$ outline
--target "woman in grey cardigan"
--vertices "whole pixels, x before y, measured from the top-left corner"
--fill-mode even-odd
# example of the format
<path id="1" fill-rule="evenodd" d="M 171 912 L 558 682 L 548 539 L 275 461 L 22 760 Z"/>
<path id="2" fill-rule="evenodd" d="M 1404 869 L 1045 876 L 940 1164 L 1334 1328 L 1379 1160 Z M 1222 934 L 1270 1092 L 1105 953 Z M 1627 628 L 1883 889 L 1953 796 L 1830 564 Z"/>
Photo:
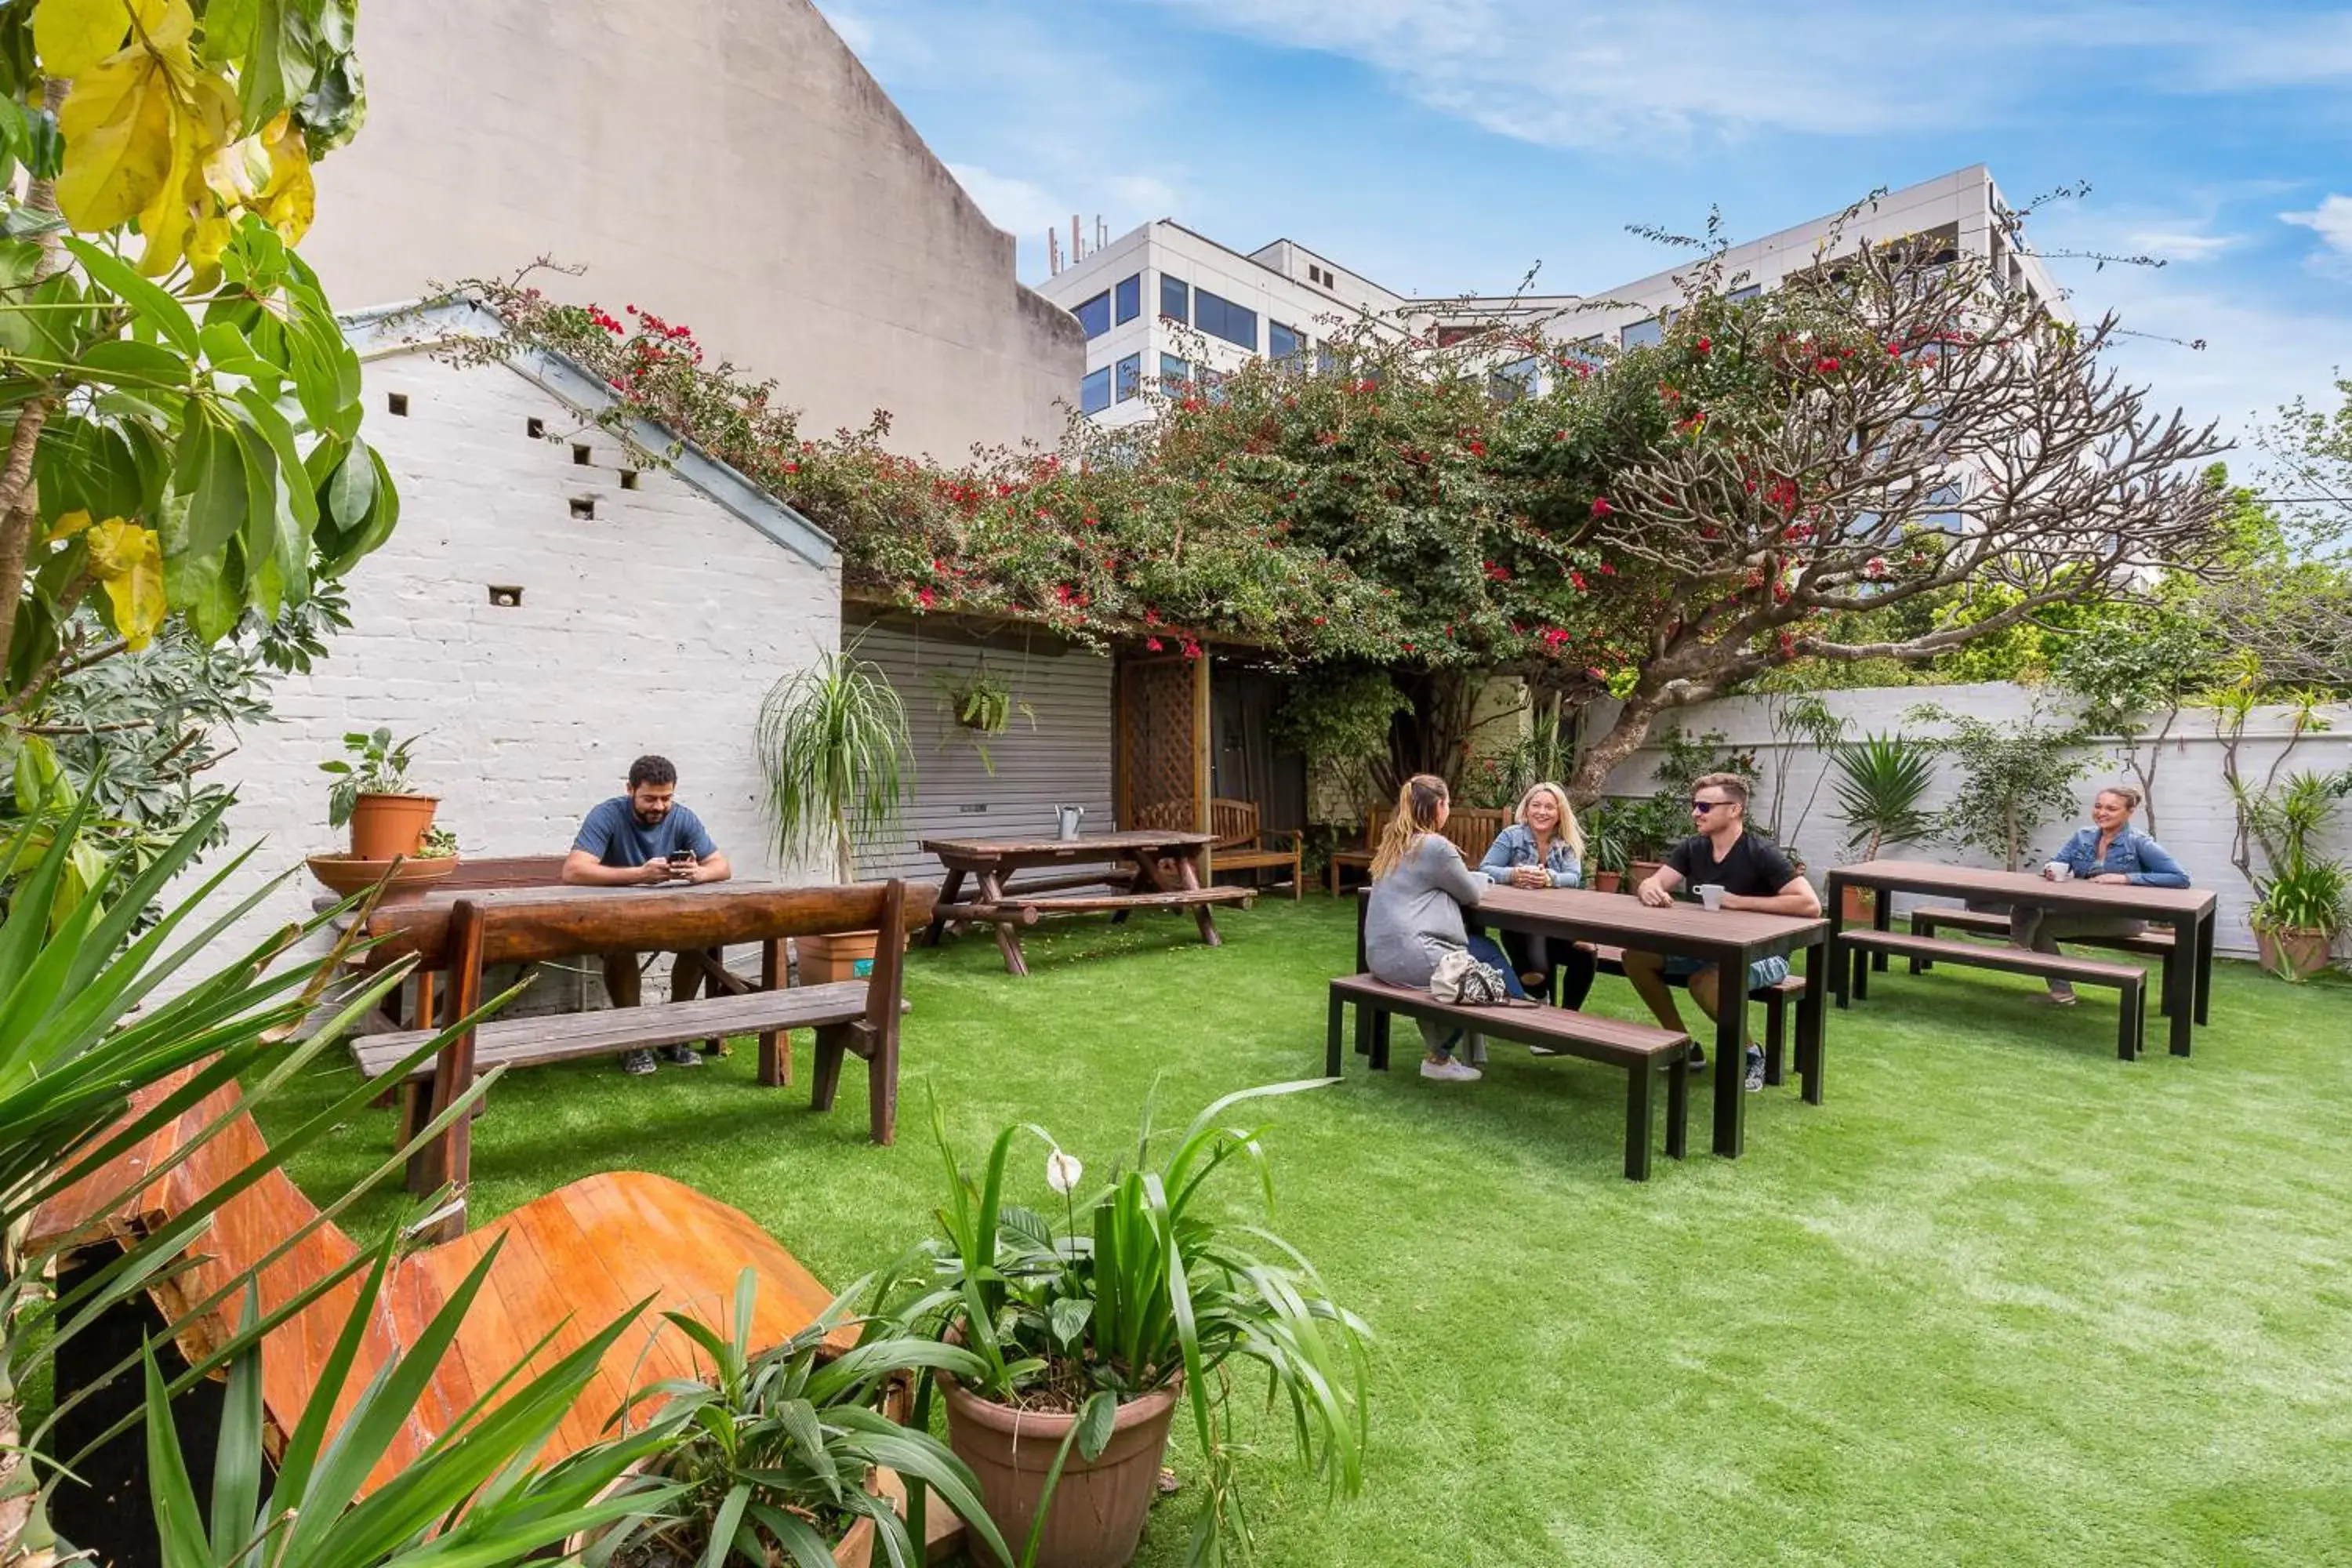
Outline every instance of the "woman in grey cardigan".
<path id="1" fill-rule="evenodd" d="M 1463 950 L 1502 971 L 1510 995 L 1525 998 L 1518 978 L 1492 938 L 1467 934 L 1461 910 L 1478 902 L 1486 880 L 1472 871 L 1442 831 L 1450 811 L 1450 795 L 1444 779 L 1422 773 L 1407 780 L 1374 858 L 1365 935 L 1368 963 L 1374 976 L 1393 984 L 1427 989 L 1440 957 L 1449 950 Z M 1475 1082 L 1482 1074 L 1453 1056 L 1463 1031 L 1426 1021 L 1421 1023 L 1425 1047 L 1421 1076 L 1438 1081 Z"/>

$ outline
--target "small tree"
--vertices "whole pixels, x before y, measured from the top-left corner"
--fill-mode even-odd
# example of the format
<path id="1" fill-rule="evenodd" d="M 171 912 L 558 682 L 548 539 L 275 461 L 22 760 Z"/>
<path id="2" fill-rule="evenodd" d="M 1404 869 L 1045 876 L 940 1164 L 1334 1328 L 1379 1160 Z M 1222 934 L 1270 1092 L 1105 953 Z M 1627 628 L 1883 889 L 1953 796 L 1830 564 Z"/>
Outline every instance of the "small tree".
<path id="1" fill-rule="evenodd" d="M 2088 769 L 2082 752 L 2084 738 L 2078 727 L 2045 724 L 2038 706 L 2021 721 L 2002 725 L 1927 703 L 1906 711 L 1906 721 L 1947 724 L 1950 735 L 1927 743 L 1955 758 L 1964 780 L 1938 823 L 1939 834 L 1958 847 L 1978 847 L 2002 858 L 2005 870 L 2019 871 L 2038 829 L 2053 817 L 2071 814 L 2076 805 L 2074 786 Z"/>
<path id="2" fill-rule="evenodd" d="M 899 821 L 904 787 L 912 782 L 913 766 L 902 702 L 881 670 L 851 649 L 823 653 L 810 665 L 782 679 L 765 696 L 757 723 L 758 746 L 768 791 L 766 802 L 780 857 L 788 859 L 820 847 L 826 854 L 836 880 L 844 885 L 856 880 L 856 852 L 882 839 Z"/>
<path id="3" fill-rule="evenodd" d="M 2092 732 L 2115 736 L 2122 744 L 2121 761 L 2137 778 L 2144 795 L 2147 832 L 2158 833 L 2158 777 L 2165 748 L 2184 710 L 2209 680 L 2219 639 L 2212 626 L 2193 605 L 2174 603 L 2152 605 L 2141 616 L 2117 621 L 2109 628 L 2078 636 L 2060 648 L 2056 670 L 2059 680 L 2084 700 L 2084 725 Z"/>

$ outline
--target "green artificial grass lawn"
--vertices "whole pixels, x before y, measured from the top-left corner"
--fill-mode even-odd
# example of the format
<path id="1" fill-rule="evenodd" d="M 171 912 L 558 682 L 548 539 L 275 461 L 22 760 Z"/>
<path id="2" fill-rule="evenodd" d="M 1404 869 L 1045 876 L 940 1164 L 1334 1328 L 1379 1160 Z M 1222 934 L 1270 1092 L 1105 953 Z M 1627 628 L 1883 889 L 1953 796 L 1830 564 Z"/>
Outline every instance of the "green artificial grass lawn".
<path id="1" fill-rule="evenodd" d="M 1621 1178 L 1622 1075 L 1497 1043 L 1481 1084 L 1423 1083 L 1402 1025 L 1396 1071 L 1374 1075 L 1350 1052 L 1344 1083 L 1244 1108 L 1264 1131 L 1278 1189 L 1273 1226 L 1374 1329 L 1370 1451 L 1363 1496 L 1333 1504 L 1289 1463 L 1286 1431 L 1250 1406 L 1248 1477 L 1258 1555 L 1266 1564 L 2317 1563 L 2352 1556 L 2352 987 L 2336 977 L 2299 987 L 2224 963 L 2193 1059 L 2167 1057 L 2158 1019 L 2138 1064 L 2115 1059 L 2111 993 L 2061 1013 L 2035 1004 L 2032 981 L 1958 968 L 1875 977 L 1871 1002 L 1829 1017 L 1826 1105 L 1808 1108 L 1791 1083 L 1750 1099 L 1745 1159 L 1707 1156 L 1707 1095 L 1693 1094 L 1691 1157 L 1637 1184 Z M 1037 1121 L 1098 1174 L 1129 1149 L 1149 1091 L 1171 1131 L 1223 1092 L 1320 1072 L 1326 981 L 1352 957 L 1352 907 L 1318 899 L 1220 914 L 1223 948 L 1202 947 L 1182 917 L 1043 927 L 1025 940 L 1032 976 L 1009 978 L 984 936 L 912 957 L 898 1146 L 866 1143 L 864 1066 L 851 1060 L 831 1115 L 807 1109 L 805 1036 L 793 1089 L 760 1090 L 751 1053 L 640 1081 L 604 1065 L 520 1073 L 499 1086 L 474 1134 L 477 1222 L 581 1175 L 622 1166 L 664 1172 L 743 1208 L 835 1286 L 885 1263 L 925 1232 L 942 1191 L 930 1097 L 969 1159 L 1008 1121 Z M 372 1111 L 295 1173 L 314 1194 L 335 1191 L 389 1151 L 392 1114 Z M 1196 1498 L 1192 1486 L 1156 1509 L 1139 1562 L 1177 1563 Z M 1016 1196 L 1043 1205 L 1043 1147 L 1021 1143 Z M 265 1118 L 278 1128 L 349 1079 L 338 1068 Z M 1640 1017 L 1625 983 L 1603 976 L 1590 1006 Z M 1198 1472 L 1188 1421 L 1180 1422 L 1171 1463 Z M 362 1233 L 395 1212 L 380 1194 L 354 1219 Z M 1247 1215 L 1255 1188 L 1235 1178 L 1226 1195 Z"/>

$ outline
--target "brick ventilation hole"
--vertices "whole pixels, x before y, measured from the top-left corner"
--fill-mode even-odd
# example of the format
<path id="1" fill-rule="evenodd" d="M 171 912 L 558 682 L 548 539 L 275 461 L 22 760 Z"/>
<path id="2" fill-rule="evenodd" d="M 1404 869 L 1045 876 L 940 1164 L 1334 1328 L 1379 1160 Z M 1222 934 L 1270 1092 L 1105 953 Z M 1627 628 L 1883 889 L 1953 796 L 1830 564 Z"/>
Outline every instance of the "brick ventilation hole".
<path id="1" fill-rule="evenodd" d="M 522 602 L 523 588 L 519 585 L 488 584 L 488 591 L 489 603 L 492 606 L 506 608 L 520 607 Z"/>
<path id="2" fill-rule="evenodd" d="M 595 504 L 593 497 L 574 497 L 570 501 L 570 510 L 572 518 L 580 520 L 593 520 Z"/>
<path id="3" fill-rule="evenodd" d="M 387 395 L 387 410 L 390 415 L 395 416 L 406 416 L 409 413 L 409 396 L 404 393 L 394 392 Z"/>
<path id="4" fill-rule="evenodd" d="M 574 444 L 572 448 L 572 459 L 575 466 L 590 466 L 593 461 L 593 450 L 590 446 L 583 444 Z"/>
<path id="5" fill-rule="evenodd" d="M 626 490 L 635 490 L 638 489 L 639 470 L 625 469 L 620 476 L 621 488 Z"/>
<path id="6" fill-rule="evenodd" d="M 529 417 L 526 422 L 526 431 L 528 438 L 542 440 L 545 437 L 545 424 L 543 419 L 537 417 Z"/>

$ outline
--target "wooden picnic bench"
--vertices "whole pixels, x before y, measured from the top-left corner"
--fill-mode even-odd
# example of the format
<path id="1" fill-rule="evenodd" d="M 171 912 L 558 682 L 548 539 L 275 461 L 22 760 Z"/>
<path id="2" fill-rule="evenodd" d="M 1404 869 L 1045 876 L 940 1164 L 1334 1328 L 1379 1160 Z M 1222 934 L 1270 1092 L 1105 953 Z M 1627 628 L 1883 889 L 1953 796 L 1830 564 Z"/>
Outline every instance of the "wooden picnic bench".
<path id="1" fill-rule="evenodd" d="M 2172 931 L 2150 928 L 2136 934 L 2069 934 L 2060 939 L 2062 943 L 2125 952 L 2161 960 L 2163 973 L 2158 994 L 2159 1012 L 2168 1012 L 2177 946 Z M 1953 905 L 1915 907 L 1908 919 L 1911 934 L 1933 938 L 1943 929 L 2006 939 L 2011 929 L 2011 918 L 2005 914 Z M 1932 965 L 1932 958 L 1914 956 L 1909 959 L 1910 973 L 1926 973 Z"/>
<path id="2" fill-rule="evenodd" d="M 1648 1180 L 1654 1122 L 1654 1087 L 1662 1068 L 1667 1080 L 1666 1152 L 1675 1160 L 1685 1157 L 1687 1122 L 1687 1034 L 1543 1005 L 1465 1005 L 1439 1002 L 1426 990 L 1390 984 L 1367 973 L 1333 980 L 1329 987 L 1325 1070 L 1328 1077 L 1342 1075 L 1344 1008 L 1357 1007 L 1360 1029 L 1370 1026 L 1371 1068 L 1385 1071 L 1389 1066 L 1389 1016 L 1397 1015 L 1458 1026 L 1466 1032 L 1511 1040 L 1624 1069 L 1628 1073 L 1623 1171 L 1628 1180 Z"/>
<path id="3" fill-rule="evenodd" d="M 762 982 L 756 988 L 706 956 L 701 966 L 719 994 L 658 1005 L 493 1021 L 460 1034 L 401 1085 L 404 1135 L 440 1114 L 490 1065 L 528 1068 L 738 1033 L 760 1037 L 759 1082 L 774 1087 L 787 1082 L 789 1029 L 814 1030 L 814 1107 L 831 1109 L 845 1054 L 869 1062 L 869 1126 L 875 1142 L 894 1142 L 904 949 L 908 931 L 930 917 L 931 889 L 892 882 L 793 889 L 772 884 L 724 882 L 685 888 L 490 889 L 457 900 L 379 909 L 369 922 L 371 964 L 415 954 L 421 967 L 447 969 L 451 976 L 445 1026 L 480 1006 L 485 967 L 613 952 L 670 950 L 708 955 L 731 944 L 758 943 L 763 950 Z M 782 943 L 791 937 L 867 931 L 881 932 L 868 980 L 786 988 Z M 471 1117 L 459 1117 L 412 1168 L 411 1181 L 421 1191 L 452 1182 L 463 1197 L 470 1169 Z M 363 1072 L 398 1061 L 431 1036 L 422 1029 L 355 1037 L 352 1049 Z M 463 1232 L 462 1206 L 445 1225 L 445 1235 Z"/>
<path id="4" fill-rule="evenodd" d="M 928 911 L 928 924 L 919 941 L 934 946 L 950 927 L 965 923 L 992 924 L 1008 973 L 1019 976 L 1028 973 L 1017 932 L 1048 916 L 1109 913 L 1118 924 L 1137 910 L 1192 910 L 1204 945 L 1222 945 L 1210 910 L 1217 903 L 1250 903 L 1256 896 L 1255 889 L 1208 886 L 1200 868 L 1213 836 L 1190 831 L 1139 829 L 1066 839 L 969 838 L 924 840 L 921 847 L 946 868 L 945 879 Z M 1020 870 L 1095 865 L 1113 862 L 1115 881 L 1101 872 L 1072 872 L 1020 885 L 1010 881 Z M 1056 886 L 1081 888 L 1107 882 L 1108 892 L 1066 894 L 1049 889 Z M 970 898 L 961 896 L 968 877 L 978 889 Z"/>
<path id="5" fill-rule="evenodd" d="M 2135 965 L 2065 955 L 2053 956 L 2021 949 L 1865 929 L 1843 932 L 1841 944 L 1851 952 L 1851 974 L 1840 987 L 1839 1006 L 1847 1005 L 1847 994 L 1855 1001 L 1866 999 L 1872 957 L 1881 954 L 1908 958 L 1916 969 L 1937 961 L 2117 989 L 2120 999 L 2116 1052 L 2126 1062 L 2138 1057 L 2144 1034 L 2144 971 Z"/>
<path id="6" fill-rule="evenodd" d="M 1451 811 L 1443 832 L 1475 871 L 1497 837 L 1512 819 L 1510 811 L 1504 808 L 1479 808 L 1456 805 Z M 1328 889 L 1337 898 L 1342 889 L 1342 869 L 1355 869 L 1368 874 L 1394 807 L 1380 806 L 1369 812 L 1361 846 L 1335 848 L 1327 865 Z"/>
<path id="7" fill-rule="evenodd" d="M 1770 985 L 1748 990 L 1748 999 L 1763 1004 L 1766 1014 L 1766 1084 L 1776 1087 L 1783 1083 L 1788 1032 L 1788 1007 L 1792 1001 L 1801 1003 L 1808 987 L 1805 976 L 1794 972 Z M 1801 1040 L 1796 1064 L 1808 1100 L 1820 1103 L 1815 1079 L 1818 1064 Z M 1598 971 L 1622 976 L 1624 948 L 1611 944 L 1595 944 L 1593 955 Z M 1688 977 L 1678 974 L 1664 974 L 1667 984 L 1687 988 Z"/>
<path id="8" fill-rule="evenodd" d="M 1210 880 L 1222 872 L 1287 869 L 1294 902 L 1303 895 L 1303 835 L 1297 829 L 1262 829 L 1260 807 L 1253 802 L 1214 796 L 1208 802 L 1212 841 L 1209 850 Z M 1138 826 L 1151 829 L 1183 829 L 1194 821 L 1194 808 L 1190 801 L 1154 802 L 1137 808 L 1133 815 Z"/>

